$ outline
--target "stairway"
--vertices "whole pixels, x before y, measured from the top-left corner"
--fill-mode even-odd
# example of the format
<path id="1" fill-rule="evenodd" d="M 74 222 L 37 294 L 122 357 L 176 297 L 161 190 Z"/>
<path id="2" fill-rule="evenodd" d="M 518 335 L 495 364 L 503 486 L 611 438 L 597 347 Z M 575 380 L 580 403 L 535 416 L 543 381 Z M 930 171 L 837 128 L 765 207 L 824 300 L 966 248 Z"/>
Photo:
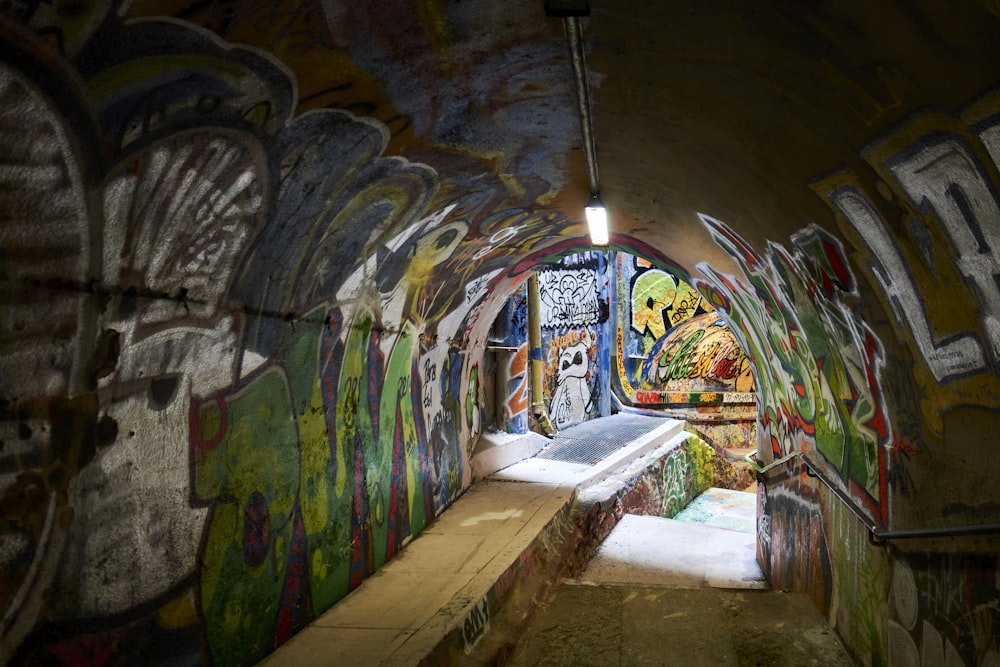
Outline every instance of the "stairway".
<path id="1" fill-rule="evenodd" d="M 684 667 L 729 667 L 796 666 L 851 667 L 856 664 L 824 619 L 806 596 L 769 590 L 755 559 L 755 493 L 713 488 L 703 493 L 673 519 L 625 514 L 578 579 L 558 581 L 519 633 L 516 645 L 501 662 L 469 662 L 510 667 L 570 667 L 644 664 Z"/>
<path id="2" fill-rule="evenodd" d="M 696 586 L 735 589 L 767 589 L 767 583 L 756 560 L 755 494 L 725 489 L 712 488 L 703 493 L 673 519 L 651 516 L 625 515 L 602 544 L 579 578 L 585 582 L 653 585 Z"/>

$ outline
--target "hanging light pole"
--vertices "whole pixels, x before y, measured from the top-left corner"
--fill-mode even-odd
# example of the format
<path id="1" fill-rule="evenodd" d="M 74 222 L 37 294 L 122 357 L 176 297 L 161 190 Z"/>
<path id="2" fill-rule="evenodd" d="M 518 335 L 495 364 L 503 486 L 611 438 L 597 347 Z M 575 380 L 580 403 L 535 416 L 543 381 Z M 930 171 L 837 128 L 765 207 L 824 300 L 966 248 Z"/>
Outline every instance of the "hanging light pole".
<path id="1" fill-rule="evenodd" d="M 559 3 L 555 0 L 549 0 L 553 4 L 561 4 L 569 46 L 576 87 L 579 113 L 584 146 L 584 152 L 590 191 L 590 197 L 585 207 L 585 212 L 591 237 L 592 244 L 596 246 L 606 246 L 609 242 L 607 211 L 600 197 L 600 187 L 597 168 L 596 147 L 594 139 L 589 87 L 585 59 L 585 54 L 579 17 L 589 15 L 589 1 L 565 2 Z M 566 5 L 575 5 L 571 10 Z"/>

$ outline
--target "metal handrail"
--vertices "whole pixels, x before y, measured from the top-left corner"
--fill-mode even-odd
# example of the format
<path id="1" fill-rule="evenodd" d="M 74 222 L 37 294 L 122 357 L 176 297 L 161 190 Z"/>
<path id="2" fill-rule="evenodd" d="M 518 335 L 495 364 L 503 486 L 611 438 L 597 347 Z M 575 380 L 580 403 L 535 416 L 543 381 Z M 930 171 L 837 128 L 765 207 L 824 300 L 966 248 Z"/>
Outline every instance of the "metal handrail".
<path id="1" fill-rule="evenodd" d="M 869 531 L 869 541 L 876 544 L 875 535 L 881 530 L 878 526 L 874 518 L 869 515 L 855 503 L 853 499 L 842 491 L 822 472 L 806 457 L 802 456 L 801 459 L 806 468 L 809 475 L 818 479 L 831 490 L 836 497 L 847 507 L 864 526 Z"/>
<path id="2" fill-rule="evenodd" d="M 1000 524 L 984 524 L 944 527 L 940 527 L 909 529 L 884 529 L 879 527 L 874 519 L 867 514 L 846 494 L 841 490 L 807 458 L 802 455 L 801 460 L 806 467 L 809 475 L 818 479 L 831 490 L 836 497 L 857 517 L 869 532 L 869 541 L 873 544 L 881 546 L 892 540 L 922 538 L 951 537 L 990 534 L 1000 534 Z"/>

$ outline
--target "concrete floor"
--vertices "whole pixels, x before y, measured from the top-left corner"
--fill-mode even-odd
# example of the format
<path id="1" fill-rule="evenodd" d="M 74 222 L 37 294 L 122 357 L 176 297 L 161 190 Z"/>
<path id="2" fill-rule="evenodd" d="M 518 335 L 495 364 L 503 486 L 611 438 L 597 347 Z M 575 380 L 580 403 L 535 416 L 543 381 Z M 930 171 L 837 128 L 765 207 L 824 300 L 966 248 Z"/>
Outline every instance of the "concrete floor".
<path id="1" fill-rule="evenodd" d="M 855 664 L 810 601 L 802 597 L 774 591 L 600 584 L 566 581 L 558 584 L 524 629 L 512 655 L 494 664 L 512 667 L 599 667 L 652 665 L 688 667 L 753 666 L 796 666 L 849 667 Z"/>
<path id="2" fill-rule="evenodd" d="M 490 664 L 514 667 L 595 667 L 653 665 L 693 667 L 708 666 L 819 666 L 846 667 L 855 664 L 814 606 L 804 597 L 769 590 L 755 557 L 755 494 L 714 488 L 703 493 L 673 520 L 658 517 L 627 515 L 617 524 L 578 579 L 561 581 L 537 607 L 520 634 L 520 640 Z"/>

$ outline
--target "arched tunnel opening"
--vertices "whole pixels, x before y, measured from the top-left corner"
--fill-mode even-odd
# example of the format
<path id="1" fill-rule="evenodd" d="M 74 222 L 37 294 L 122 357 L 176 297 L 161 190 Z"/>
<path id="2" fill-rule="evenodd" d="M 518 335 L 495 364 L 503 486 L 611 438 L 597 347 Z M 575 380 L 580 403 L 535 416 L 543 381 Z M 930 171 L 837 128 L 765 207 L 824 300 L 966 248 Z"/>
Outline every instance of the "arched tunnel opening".
<path id="1" fill-rule="evenodd" d="M 481 478 L 531 455 L 592 465 L 642 434 L 641 420 L 604 422 L 608 431 L 621 431 L 615 438 L 595 426 L 595 437 L 563 436 L 565 430 L 587 421 L 618 414 L 679 419 L 712 450 L 710 478 L 716 487 L 752 491 L 755 481 L 752 463 L 741 460 L 756 450 L 756 394 L 752 367 L 739 341 L 712 306 L 687 282 L 641 257 L 622 251 L 589 250 L 569 254 L 540 267 L 506 299 L 490 330 L 480 377 L 483 384 L 483 429 L 470 455 L 474 478 Z M 664 514 L 671 517 L 683 507 L 663 507 Z M 645 422 L 650 429 L 660 423 L 654 419 Z"/>
<path id="2" fill-rule="evenodd" d="M 312 657 L 389 664 L 460 663 L 503 634 L 500 611 L 540 607 L 525 591 L 581 564 L 580 538 L 607 534 L 620 498 L 573 513 L 573 494 L 558 484 L 494 479 L 574 428 L 626 416 L 677 421 L 715 453 L 749 441 L 756 496 L 756 557 L 770 588 L 802 595 L 857 664 L 1000 664 L 1000 490 L 993 448 L 1000 392 L 1000 99 L 1000 13 L 994 0 L 775 3 L 564 0 L 247 3 L 146 0 L 98 3 L 0 3 L 0 663 L 15 665 L 244 665 Z M 564 23 L 544 12 L 546 3 L 581 12 L 602 198 L 610 214 L 610 243 L 594 252 L 582 208 L 593 194 Z M 537 345 L 513 326 L 537 282 Z M 656 611 L 650 637 L 698 635 L 674 617 Z M 358 610 L 361 591 L 378 591 L 379 606 Z M 725 329 L 746 359 L 723 355 Z M 495 572 L 473 566 L 488 549 Z M 482 499 L 499 488 L 502 507 Z"/>

